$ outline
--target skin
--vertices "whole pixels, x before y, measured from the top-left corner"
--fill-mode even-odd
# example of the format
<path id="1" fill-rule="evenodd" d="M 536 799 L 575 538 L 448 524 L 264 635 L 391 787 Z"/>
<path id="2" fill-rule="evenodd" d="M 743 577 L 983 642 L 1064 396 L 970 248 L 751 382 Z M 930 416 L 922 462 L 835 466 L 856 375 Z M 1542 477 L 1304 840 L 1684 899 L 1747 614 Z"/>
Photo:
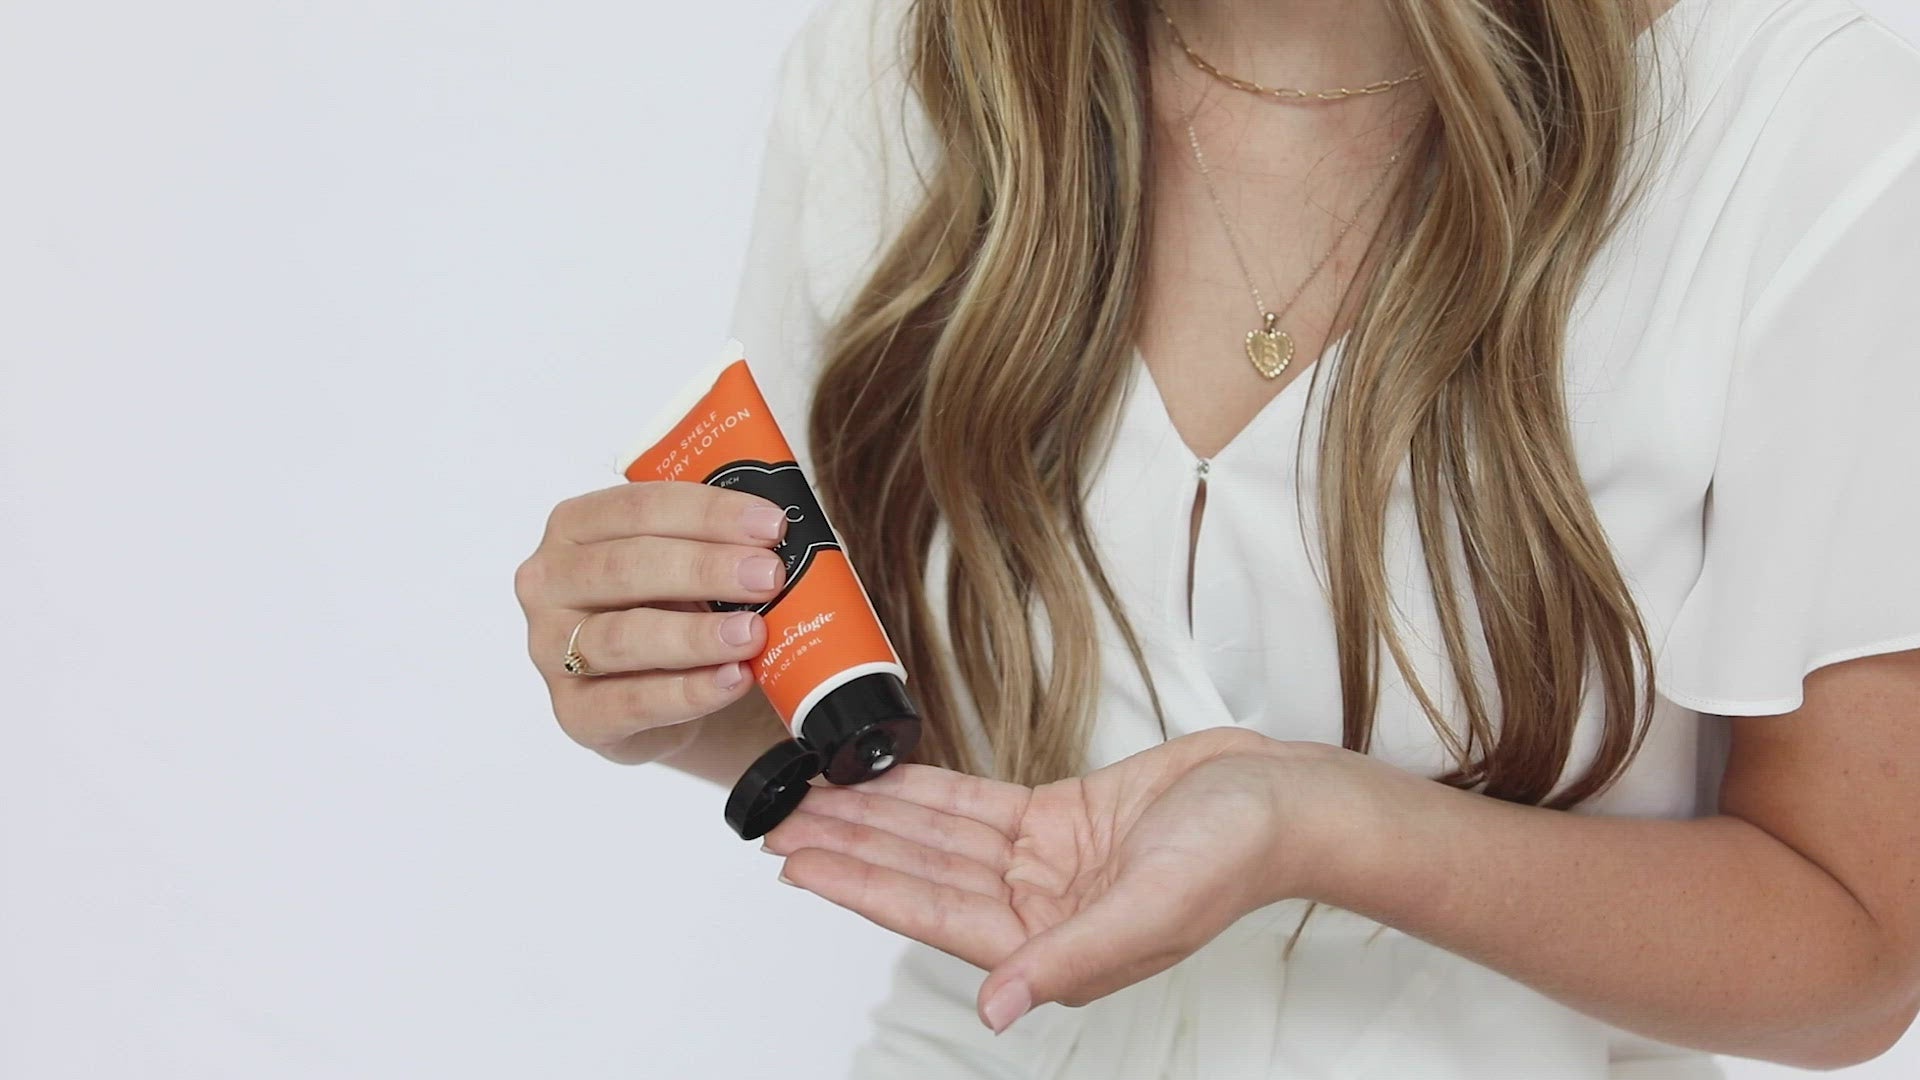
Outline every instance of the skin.
<path id="1" fill-rule="evenodd" d="M 789 882 L 988 970 L 978 1000 L 982 1022 L 999 1031 L 1038 1001 L 1084 1004 L 1178 962 L 1247 911 L 1279 899 L 1304 896 L 1355 911 L 1495 969 L 1594 1017 L 1669 1042 L 1818 1069 L 1866 1061 L 1897 1041 L 1920 1009 L 1920 789 L 1908 764 L 1920 759 L 1920 649 L 1827 665 L 1806 677 L 1803 707 L 1781 717 L 1737 717 L 1717 814 L 1685 822 L 1611 818 L 1520 807 L 1448 788 L 1338 747 L 1223 729 L 1186 736 L 1085 776 L 1034 789 L 908 764 L 857 788 L 817 787 L 766 840 Z M 617 763 L 658 762 L 727 786 L 784 730 L 760 694 L 731 668 L 765 645 L 757 617 L 740 645 L 720 637 L 720 616 L 694 610 L 691 598 L 758 601 L 774 591 L 739 584 L 738 565 L 775 542 L 748 527 L 763 500 L 683 483 L 622 484 L 562 501 L 515 578 L 533 662 L 547 681 L 562 730 Z M 1300 282 L 1421 106 L 1419 88 L 1328 107 L 1286 108 L 1209 87 L 1162 44 L 1154 62 L 1163 155 L 1140 346 L 1177 428 L 1195 454 L 1213 454 L 1336 337 L 1343 291 L 1377 218 L 1366 214 L 1283 323 L 1300 346 L 1293 368 L 1271 384 L 1252 374 L 1232 345 L 1256 317 L 1187 150 L 1181 117 L 1190 111 L 1271 308 Z M 1411 67 L 1379 0 L 1165 0 L 1195 46 L 1224 67 L 1271 85 L 1358 85 Z M 590 612 L 579 646 L 605 679 L 569 677 L 557 665 L 573 624 Z"/>
<path id="2" fill-rule="evenodd" d="M 613 761 L 628 764 L 685 759 L 685 771 L 729 785 L 758 751 L 786 736 L 743 664 L 765 648 L 765 621 L 753 612 L 726 614 L 698 610 L 695 600 L 758 602 L 778 593 L 781 561 L 770 550 L 784 533 L 786 516 L 778 506 L 756 496 L 678 480 L 621 484 L 573 496 L 554 507 L 538 547 L 515 570 L 514 589 L 527 620 L 529 657 L 548 685 L 556 718 L 567 736 Z M 560 662 L 575 624 L 582 625 L 576 647 L 601 678 L 566 674 Z"/>
<path id="3" fill-rule="evenodd" d="M 784 857 L 782 879 L 989 971 L 977 997 L 982 1022 L 999 1032 L 1041 1000 L 1081 1005 L 1173 965 L 1255 907 L 1305 896 L 1365 915 L 1504 973 L 1588 1015 L 1667 1042 L 1809 1068 L 1837 1068 L 1874 1058 L 1898 1040 L 1920 1010 L 1920 791 L 1909 766 L 1920 754 L 1920 649 L 1832 664 L 1807 676 L 1803 708 L 1779 717 L 1739 717 L 1717 814 L 1683 821 L 1587 816 L 1512 804 L 1446 787 L 1337 746 L 1274 740 L 1243 729 L 1213 729 L 1178 738 L 1087 775 L 1034 789 L 919 765 L 906 765 L 856 788 L 815 789 L 766 839 L 766 849 Z"/>
<path id="4" fill-rule="evenodd" d="M 1356 313 L 1341 307 L 1368 240 L 1377 229 L 1388 189 L 1361 207 L 1399 142 L 1432 108 L 1424 79 L 1404 84 L 1390 92 L 1329 103 L 1281 103 L 1236 91 L 1197 71 L 1155 22 L 1151 39 L 1155 106 L 1154 210 L 1137 344 L 1175 427 L 1196 456 L 1212 457 L 1269 401 L 1305 372 Z M 1163 3 L 1196 50 L 1224 69 L 1269 86 L 1350 87 L 1403 74 L 1416 65 L 1378 0 L 1307 4 L 1204 4 L 1167 0 Z M 1224 208 L 1268 311 L 1284 312 L 1279 325 L 1295 340 L 1295 359 L 1270 382 L 1249 367 L 1240 342 L 1262 320 L 1192 153 L 1185 121 L 1190 117 Z M 1349 220 L 1355 226 L 1329 256 L 1329 247 Z M 1394 170 L 1403 176 L 1412 161 L 1403 157 Z"/>

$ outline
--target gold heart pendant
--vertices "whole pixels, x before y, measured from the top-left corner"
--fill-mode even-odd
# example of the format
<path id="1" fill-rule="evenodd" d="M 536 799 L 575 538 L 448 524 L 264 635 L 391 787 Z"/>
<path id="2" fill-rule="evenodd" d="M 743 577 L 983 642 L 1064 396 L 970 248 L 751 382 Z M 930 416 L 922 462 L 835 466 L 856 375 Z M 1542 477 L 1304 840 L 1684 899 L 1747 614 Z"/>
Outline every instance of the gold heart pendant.
<path id="1" fill-rule="evenodd" d="M 1289 334 L 1278 329 L 1270 319 L 1266 328 L 1249 332 L 1246 338 L 1246 350 L 1249 361 L 1258 373 L 1269 381 L 1277 377 L 1289 366 L 1294 353 L 1294 344 Z"/>

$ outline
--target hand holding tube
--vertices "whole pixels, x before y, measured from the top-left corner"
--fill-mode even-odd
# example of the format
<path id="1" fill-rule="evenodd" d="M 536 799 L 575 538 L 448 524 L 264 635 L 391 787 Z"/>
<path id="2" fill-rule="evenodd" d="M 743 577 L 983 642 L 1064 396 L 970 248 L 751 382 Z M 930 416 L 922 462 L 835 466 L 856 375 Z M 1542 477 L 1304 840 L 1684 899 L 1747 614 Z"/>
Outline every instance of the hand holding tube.
<path id="1" fill-rule="evenodd" d="M 758 612 L 768 620 L 764 647 L 750 662 L 752 677 L 793 737 L 768 749 L 748 767 L 729 795 L 724 817 L 742 838 L 756 839 L 799 803 L 815 775 L 840 785 L 858 783 L 885 772 L 914 751 L 920 736 L 920 718 L 904 687 L 907 675 L 838 535 L 752 374 L 739 342 L 729 342 L 714 365 L 695 374 L 678 398 L 662 408 L 632 450 L 615 464 L 631 482 L 694 481 L 717 489 L 758 494 L 783 510 L 787 532 L 774 549 L 783 561 L 786 582 L 772 595 L 745 602 L 716 595 L 707 598 L 716 610 Z"/>
<path id="2" fill-rule="evenodd" d="M 709 611 L 702 600 L 757 605 L 778 594 L 785 582 L 782 560 L 770 550 L 784 538 L 787 518 L 780 507 L 749 493 L 681 481 L 627 482 L 567 498 L 553 508 L 538 548 L 515 570 L 515 592 L 527 620 L 529 654 L 548 686 L 556 718 L 570 738 L 608 757 L 628 764 L 656 760 L 680 750 L 696 731 L 687 721 L 706 716 L 756 691 L 746 664 L 767 645 L 765 620 L 753 610 Z M 579 626 L 576 648 L 604 678 L 581 677 L 562 671 L 561 661 L 574 626 Z"/>

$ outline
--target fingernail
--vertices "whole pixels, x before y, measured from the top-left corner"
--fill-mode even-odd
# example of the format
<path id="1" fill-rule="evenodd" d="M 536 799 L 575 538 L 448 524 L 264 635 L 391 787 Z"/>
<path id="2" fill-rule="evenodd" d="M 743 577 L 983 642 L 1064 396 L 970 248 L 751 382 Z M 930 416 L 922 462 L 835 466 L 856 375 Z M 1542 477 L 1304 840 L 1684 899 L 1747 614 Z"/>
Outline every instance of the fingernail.
<path id="1" fill-rule="evenodd" d="M 767 853 L 774 853 L 770 846 L 764 841 L 760 846 L 760 851 Z"/>
<path id="2" fill-rule="evenodd" d="M 798 887 L 796 882 L 785 875 L 784 867 L 777 877 L 780 882 Z"/>
<path id="3" fill-rule="evenodd" d="M 777 540 L 781 538 L 786 524 L 786 515 L 782 509 L 769 505 L 749 507 L 742 515 L 743 526 L 748 535 L 758 539 L 769 540 Z"/>
<path id="4" fill-rule="evenodd" d="M 774 588 L 780 564 L 779 558 L 769 553 L 750 556 L 741 561 L 737 570 L 738 581 L 742 587 L 757 591 L 764 591 Z"/>
<path id="5" fill-rule="evenodd" d="M 1008 1025 L 1031 1009 L 1031 992 L 1023 981 L 1017 979 L 1004 984 L 992 995 L 984 1006 L 983 1012 L 986 1022 L 996 1035 L 1004 1031 Z"/>
<path id="6" fill-rule="evenodd" d="M 724 643 L 731 646 L 744 646 L 752 639 L 754 614 L 747 611 L 742 611 L 731 614 L 722 620 L 719 627 L 719 636 Z"/>
<path id="7" fill-rule="evenodd" d="M 736 663 L 727 663 L 715 669 L 714 678 L 715 685 L 722 690 L 731 690 L 740 685 L 746 675 L 743 665 Z"/>

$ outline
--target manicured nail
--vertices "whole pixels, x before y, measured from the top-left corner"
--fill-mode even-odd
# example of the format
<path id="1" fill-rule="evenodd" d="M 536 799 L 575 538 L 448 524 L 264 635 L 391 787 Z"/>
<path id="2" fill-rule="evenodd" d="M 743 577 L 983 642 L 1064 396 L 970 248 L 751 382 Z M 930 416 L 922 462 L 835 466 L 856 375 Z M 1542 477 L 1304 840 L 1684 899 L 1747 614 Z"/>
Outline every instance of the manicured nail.
<path id="1" fill-rule="evenodd" d="M 777 556 L 767 553 L 747 557 L 740 562 L 737 571 L 737 578 L 742 587 L 756 591 L 765 591 L 774 588 L 781 562 Z"/>
<path id="2" fill-rule="evenodd" d="M 783 868 L 777 878 L 780 882 L 798 887 L 796 882 L 786 876 Z"/>
<path id="3" fill-rule="evenodd" d="M 748 535 L 761 540 L 778 540 L 785 533 L 786 517 L 784 510 L 771 505 L 749 507 L 742 515 L 744 528 Z"/>
<path id="4" fill-rule="evenodd" d="M 752 639 L 754 614 L 748 611 L 740 611 L 727 616 L 720 622 L 719 635 L 724 643 L 731 646 L 744 646 Z"/>
<path id="5" fill-rule="evenodd" d="M 1029 988 L 1023 981 L 1016 979 L 1003 985 L 989 998 L 983 1009 L 984 1019 L 996 1035 L 1000 1033 L 1031 1008 L 1031 996 Z"/>
<path id="6" fill-rule="evenodd" d="M 714 678 L 715 685 L 722 690 L 731 690 L 740 685 L 745 676 L 745 670 L 742 664 L 736 663 L 727 663 L 715 669 Z"/>
<path id="7" fill-rule="evenodd" d="M 760 846 L 760 851 L 767 853 L 774 853 L 772 848 L 764 841 Z"/>

